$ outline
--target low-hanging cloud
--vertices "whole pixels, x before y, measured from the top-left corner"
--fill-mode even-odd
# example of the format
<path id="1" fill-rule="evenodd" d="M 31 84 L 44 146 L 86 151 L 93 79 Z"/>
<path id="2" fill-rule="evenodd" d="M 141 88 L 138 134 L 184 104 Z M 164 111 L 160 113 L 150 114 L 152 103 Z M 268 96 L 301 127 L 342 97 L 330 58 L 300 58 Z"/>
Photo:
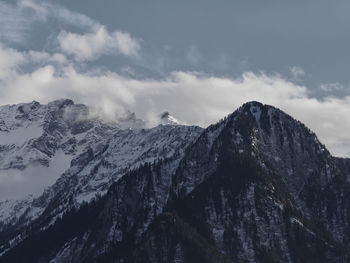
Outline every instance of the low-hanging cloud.
<path id="1" fill-rule="evenodd" d="M 255 100 L 276 106 L 284 110 L 310 127 L 330 149 L 332 153 L 342 156 L 350 156 L 350 120 L 350 97 L 333 97 L 325 95 L 322 99 L 312 97 L 308 88 L 300 84 L 300 79 L 307 75 L 302 68 L 291 67 L 292 80 L 288 80 L 282 76 L 248 72 L 244 73 L 239 77 L 231 78 L 218 77 L 202 73 L 178 71 L 171 73 L 160 79 L 140 78 L 131 67 L 126 67 L 125 71 L 133 74 L 124 75 L 109 71 L 79 71 L 79 63 L 92 61 L 103 55 L 122 55 L 133 59 L 139 56 L 142 41 L 134 38 L 127 32 L 109 30 L 98 22 L 82 14 L 76 13 L 52 2 L 36 0 L 17 0 L 12 3 L 6 2 L 0 4 L 0 104 L 16 103 L 37 100 L 43 103 L 60 98 L 71 98 L 80 103 L 85 103 L 96 108 L 101 115 L 108 120 L 116 119 L 127 111 L 135 111 L 138 116 L 146 120 L 151 125 L 157 124 L 152 120 L 161 112 L 168 111 L 181 121 L 205 127 L 230 113 L 247 101 Z M 20 51 L 6 46 L 3 42 L 23 42 L 34 23 L 52 20 L 57 20 L 62 29 L 58 36 L 53 36 L 56 46 L 47 51 Z M 199 50 L 192 46 L 187 55 L 187 59 L 190 64 L 200 64 L 202 60 Z M 325 84 L 319 88 L 323 91 L 339 90 L 345 88 L 337 84 Z M 154 58 L 152 67 L 162 69 L 164 65 L 162 58 L 158 62 Z M 74 26 L 81 33 L 72 33 L 65 26 Z"/>
<path id="2" fill-rule="evenodd" d="M 98 108 L 102 115 L 109 120 L 115 119 L 128 110 L 135 111 L 138 116 L 151 122 L 154 116 L 166 110 L 179 119 L 189 124 L 196 124 L 204 127 L 219 120 L 247 101 L 256 100 L 279 107 L 303 122 L 318 134 L 320 138 L 330 149 L 332 153 L 341 156 L 350 156 L 350 123 L 348 117 L 350 113 L 350 97 L 337 98 L 333 97 L 326 97 L 322 100 L 311 97 L 307 87 L 293 83 L 278 75 L 255 74 L 249 71 L 236 78 L 226 78 L 211 76 L 202 73 L 186 72 L 180 71 L 171 73 L 168 77 L 161 79 L 136 79 L 112 72 L 78 72 L 75 68 L 73 63 L 60 63 L 58 67 L 51 63 L 38 66 L 32 71 L 24 73 L 17 69 L 24 57 L 30 57 L 28 52 L 24 54 L 15 50 L 2 48 L 0 52 L 10 52 L 8 56 L 11 67 L 7 67 L 6 71 L 2 70 L 0 96 L 0 104 L 14 103 L 35 100 L 45 103 L 51 100 L 64 97 L 71 98 L 80 103 L 84 103 Z M 36 57 L 40 57 L 37 53 Z"/>
<path id="3" fill-rule="evenodd" d="M 23 170 L 13 169 L 4 170 L 0 170 L 0 202 L 7 199 L 20 199 L 25 197 L 30 194 L 37 195 L 41 194 L 44 190 L 46 188 L 54 183 L 57 179 L 65 170 L 69 165 L 72 157 L 66 155 L 60 150 L 51 161 L 49 167 L 31 165 Z"/>

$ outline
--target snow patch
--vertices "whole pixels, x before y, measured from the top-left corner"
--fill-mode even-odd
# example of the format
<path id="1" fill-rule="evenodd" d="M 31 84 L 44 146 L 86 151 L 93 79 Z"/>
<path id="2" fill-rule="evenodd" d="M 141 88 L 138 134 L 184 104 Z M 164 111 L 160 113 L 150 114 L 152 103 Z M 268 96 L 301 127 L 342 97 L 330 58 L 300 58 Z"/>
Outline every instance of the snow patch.
<path id="1" fill-rule="evenodd" d="M 39 164 L 34 164 L 30 165 L 23 170 L 14 169 L 0 170 L 0 200 L 9 199 L 21 199 L 25 197 L 30 194 L 37 195 L 43 192 L 45 188 L 53 184 L 58 178 L 70 165 L 72 157 L 64 154 L 62 150 L 58 150 L 54 156 L 51 159 L 48 167 L 43 166 Z"/>
<path id="2" fill-rule="evenodd" d="M 43 130 L 41 126 L 33 124 L 26 127 L 19 127 L 15 129 L 8 132 L 2 131 L 0 131 L 0 145 L 9 145 L 13 144 L 19 146 L 23 145 L 26 142 L 31 139 L 37 138 L 40 137 L 43 132 Z"/>

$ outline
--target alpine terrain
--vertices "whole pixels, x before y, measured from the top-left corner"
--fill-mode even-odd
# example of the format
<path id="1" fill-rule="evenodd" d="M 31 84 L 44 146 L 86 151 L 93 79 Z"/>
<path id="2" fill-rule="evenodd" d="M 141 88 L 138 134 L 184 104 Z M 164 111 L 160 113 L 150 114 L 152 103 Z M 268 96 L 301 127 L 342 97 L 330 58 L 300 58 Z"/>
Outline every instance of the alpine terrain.
<path id="1" fill-rule="evenodd" d="M 50 263 L 69 262 L 75 263 L 102 262 L 120 263 L 139 262 L 151 263 L 176 262 L 294 262 L 350 262 L 350 159 L 333 157 L 313 132 L 301 123 L 277 108 L 257 102 L 248 102 L 219 122 L 206 128 L 183 125 L 167 112 L 159 114 L 159 126 L 149 128 L 132 113 L 112 122 L 107 122 L 92 114 L 87 106 L 63 98 L 44 105 L 34 102 L 0 107 L 0 178 L 21 178 L 29 193 L 23 193 L 0 186 L 3 193 L 0 200 L 0 262 Z"/>

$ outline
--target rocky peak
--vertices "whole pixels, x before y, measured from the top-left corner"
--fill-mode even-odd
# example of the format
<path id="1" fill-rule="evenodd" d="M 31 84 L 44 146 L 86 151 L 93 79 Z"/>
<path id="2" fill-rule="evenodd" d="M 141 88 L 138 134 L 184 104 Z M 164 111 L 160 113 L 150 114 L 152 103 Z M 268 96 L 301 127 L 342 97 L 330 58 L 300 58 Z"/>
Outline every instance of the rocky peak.
<path id="1" fill-rule="evenodd" d="M 34 111 L 36 110 L 41 106 L 39 102 L 35 101 L 30 102 L 32 103 L 22 104 L 17 107 L 17 109 L 20 114 L 24 114 L 30 112 L 30 111 Z"/>
<path id="2" fill-rule="evenodd" d="M 115 129 L 108 134 L 88 132 L 91 136 L 84 136 L 86 148 L 71 162 L 71 166 L 54 185 L 35 201 L 19 207 L 30 214 L 37 207 L 45 210 L 35 222 L 27 221 L 32 231 L 24 233 L 17 224 L 9 230 L 9 234 L 0 238 L 0 253 L 8 249 L 1 262 L 15 262 L 32 257 L 34 262 L 138 262 L 131 257 L 146 258 L 151 262 L 223 262 L 232 260 L 236 262 L 349 262 L 350 254 L 348 248 L 350 243 L 349 230 L 350 187 L 346 177 L 350 170 L 349 160 L 334 159 L 308 128 L 279 109 L 256 102 L 249 102 L 220 122 L 203 130 L 197 127 L 160 125 L 151 129 Z M 14 246 L 13 237 L 27 235 L 19 246 Z M 93 201 L 96 193 L 107 194 Z M 163 117 L 167 120 L 171 114 L 165 113 Z M 17 227 L 18 232 L 10 232 Z M 42 246 L 47 248 L 43 254 Z"/>
<path id="3" fill-rule="evenodd" d="M 121 117 L 117 120 L 118 126 L 119 128 L 124 129 L 140 129 L 145 128 L 146 125 L 144 121 L 136 116 L 135 112 L 131 112 L 127 111 L 125 115 Z"/>
<path id="4" fill-rule="evenodd" d="M 67 106 L 72 105 L 74 104 L 73 100 L 69 99 L 59 99 L 48 103 L 48 107 L 51 108 L 63 108 Z"/>
<path id="5" fill-rule="evenodd" d="M 160 115 L 161 123 L 161 124 L 166 125 L 178 125 L 179 123 L 177 119 L 172 116 L 171 116 L 169 112 L 164 112 Z"/>
<path id="6" fill-rule="evenodd" d="M 277 108 L 254 101 L 245 104 L 219 123 L 208 127 L 194 144 L 188 150 L 187 159 L 183 162 L 185 173 L 180 175 L 175 181 L 178 186 L 177 191 L 187 193 L 208 176 L 211 170 L 215 170 L 220 156 L 224 154 L 236 158 L 236 153 L 243 158 L 255 159 L 261 168 L 267 171 L 278 172 L 282 177 L 283 182 L 296 199 L 299 199 L 299 195 L 308 180 L 312 177 L 317 177 L 317 184 L 320 189 L 326 186 L 336 173 L 333 158 L 323 144 L 319 142 L 316 135 L 303 124 Z M 193 170 L 201 171 L 198 178 L 188 179 Z M 201 161 L 197 156 L 202 156 Z"/>

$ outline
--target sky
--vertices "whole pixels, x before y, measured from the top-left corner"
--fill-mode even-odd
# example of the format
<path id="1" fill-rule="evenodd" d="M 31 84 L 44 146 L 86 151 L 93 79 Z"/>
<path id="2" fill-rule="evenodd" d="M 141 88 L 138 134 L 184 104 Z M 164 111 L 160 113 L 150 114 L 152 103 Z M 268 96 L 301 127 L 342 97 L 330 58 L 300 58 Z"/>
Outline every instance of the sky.
<path id="1" fill-rule="evenodd" d="M 92 0 L 0 0 L 0 105 L 36 101 L 43 103 L 60 98 L 70 98 L 77 102 L 99 108 L 105 118 L 112 119 L 130 110 L 151 124 L 155 115 L 167 111 L 184 123 L 205 127 L 230 113 L 245 102 L 254 100 L 279 107 L 311 128 L 334 155 L 350 157 L 350 60 L 349 1 L 310 0 L 306 1 L 248 0 L 185 0 L 150 0 L 146 1 Z"/>

